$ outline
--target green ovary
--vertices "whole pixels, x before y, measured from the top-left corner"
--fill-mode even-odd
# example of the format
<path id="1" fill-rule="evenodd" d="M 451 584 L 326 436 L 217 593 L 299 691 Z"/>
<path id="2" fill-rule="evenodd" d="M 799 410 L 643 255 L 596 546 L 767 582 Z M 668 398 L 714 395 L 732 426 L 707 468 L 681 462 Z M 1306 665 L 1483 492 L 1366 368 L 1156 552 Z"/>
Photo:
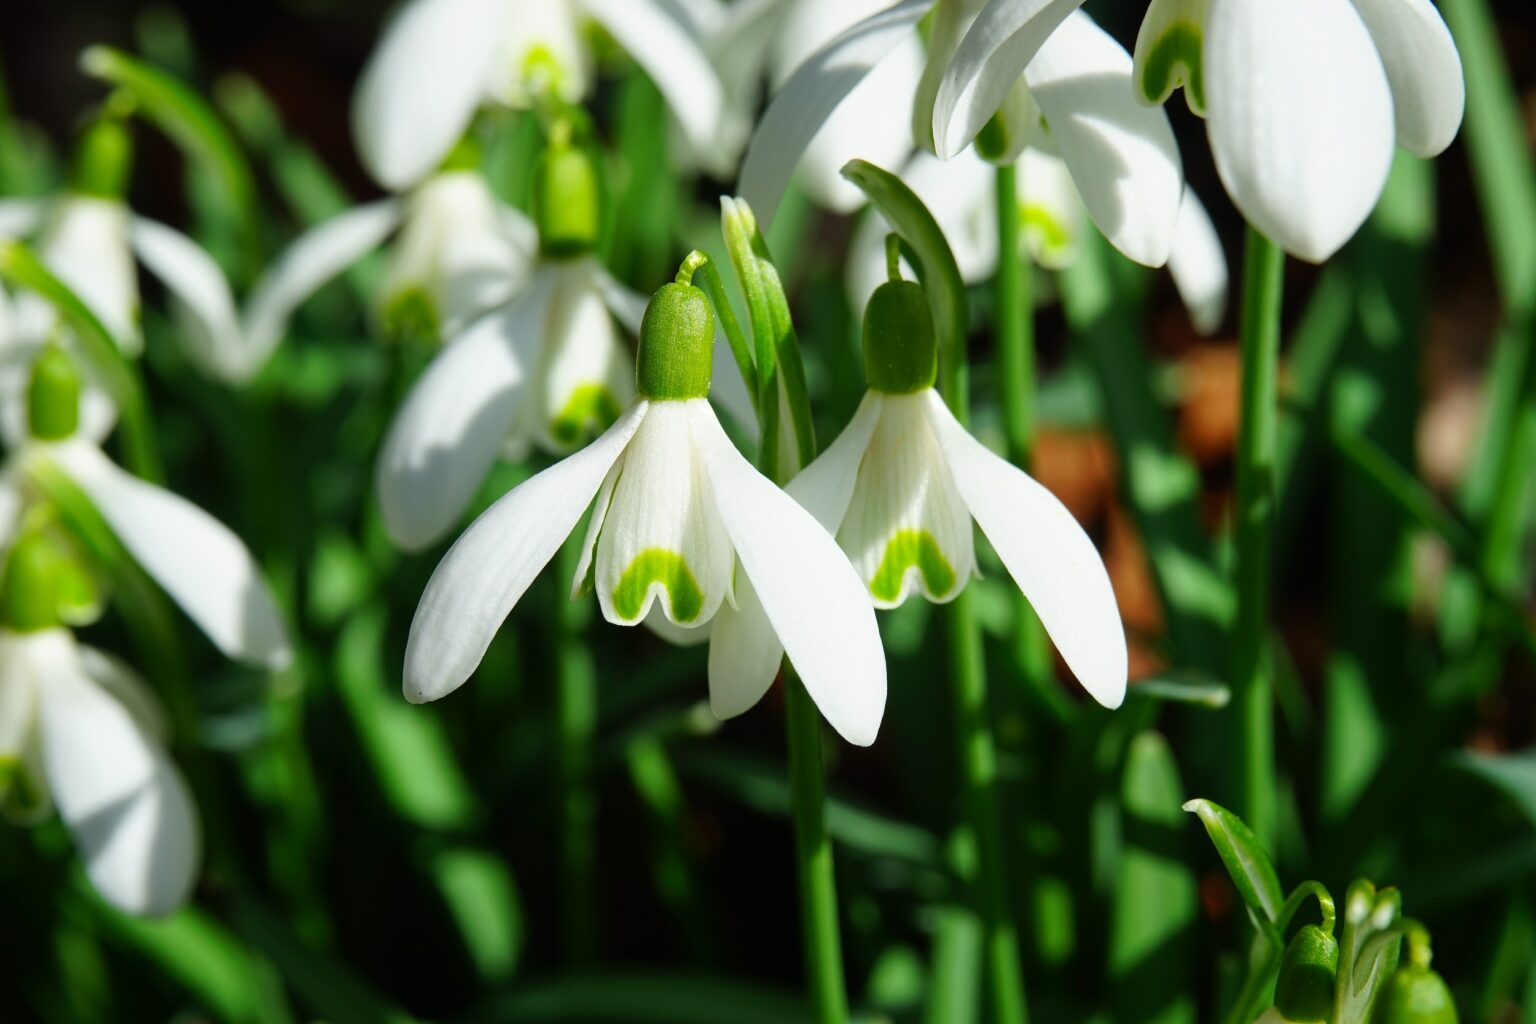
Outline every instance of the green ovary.
<path id="1" fill-rule="evenodd" d="M 599 432 L 615 422 L 622 411 L 616 398 L 610 390 L 602 385 L 590 384 L 577 387 L 563 408 L 550 421 L 550 431 L 553 438 L 562 445 L 576 445 L 590 426 Z"/>
<path id="2" fill-rule="evenodd" d="M 387 299 L 383 313 L 383 325 L 386 336 L 393 339 L 418 338 L 424 340 L 434 340 L 438 337 L 440 324 L 435 301 L 424 287 L 413 286 L 404 289 Z"/>
<path id="3" fill-rule="evenodd" d="M 1197 112 L 1203 112 L 1205 108 L 1203 81 L 1203 35 L 1200 27 L 1192 22 L 1181 21 L 1171 24 L 1158 40 L 1145 61 L 1140 85 L 1144 96 L 1155 102 L 1163 102 L 1181 82 L 1186 86 L 1190 108 Z"/>
<path id="4" fill-rule="evenodd" d="M 879 566 L 870 584 L 870 591 L 877 600 L 894 603 L 901 595 L 903 582 L 908 570 L 915 566 L 920 572 L 926 591 L 933 595 L 946 595 L 954 588 L 956 581 L 955 572 L 943 555 L 934 536 L 929 531 L 907 528 L 895 532 L 886 547 Z"/>
<path id="5" fill-rule="evenodd" d="M 650 548 L 641 552 L 626 568 L 613 592 L 612 598 L 614 610 L 625 620 L 635 620 L 639 618 L 652 583 L 660 583 L 667 591 L 673 620 L 680 624 L 693 622 L 702 612 L 704 594 L 681 554 L 661 548 Z"/>

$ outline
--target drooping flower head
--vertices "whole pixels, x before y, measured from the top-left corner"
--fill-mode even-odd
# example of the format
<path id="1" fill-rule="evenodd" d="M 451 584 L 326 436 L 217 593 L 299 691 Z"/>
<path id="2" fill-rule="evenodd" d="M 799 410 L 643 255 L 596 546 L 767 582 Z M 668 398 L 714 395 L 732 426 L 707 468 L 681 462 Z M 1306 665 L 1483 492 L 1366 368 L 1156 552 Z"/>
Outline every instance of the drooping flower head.
<path id="1" fill-rule="evenodd" d="M 872 607 L 856 574 L 823 527 L 740 455 L 727 437 L 708 401 L 714 356 L 714 317 L 705 293 L 691 285 L 691 261 L 674 282 L 658 290 L 645 311 L 635 377 L 636 396 L 616 422 L 594 442 L 511 491 L 478 518 L 450 549 L 428 584 L 411 627 L 405 662 L 404 691 L 411 701 L 437 700 L 462 684 L 474 670 L 504 619 L 591 506 L 592 514 L 572 588 L 575 595 L 594 589 L 605 620 L 631 626 L 654 616 L 684 630 L 712 629 L 709 673 L 712 705 L 721 716 L 746 711 L 765 692 L 754 651 L 743 651 L 728 635 L 747 591 L 829 722 L 851 743 L 872 743 L 885 707 L 885 665 Z"/>

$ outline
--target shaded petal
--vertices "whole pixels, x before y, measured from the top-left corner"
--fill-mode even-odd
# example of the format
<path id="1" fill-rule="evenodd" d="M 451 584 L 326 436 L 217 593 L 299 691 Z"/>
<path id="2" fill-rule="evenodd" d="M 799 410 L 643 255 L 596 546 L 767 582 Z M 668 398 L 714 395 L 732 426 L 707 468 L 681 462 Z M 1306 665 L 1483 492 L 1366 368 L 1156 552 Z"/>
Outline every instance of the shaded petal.
<path id="1" fill-rule="evenodd" d="M 355 207 L 317 225 L 292 243 L 256 283 L 246 303 L 242 318 L 247 372 L 254 376 L 287 331 L 289 318 L 302 303 L 326 283 L 380 245 L 399 224 L 404 207 L 400 200 L 386 199 Z"/>
<path id="2" fill-rule="evenodd" d="M 146 735 L 162 745 L 170 741 L 171 729 L 167 712 L 159 698 L 144 679 L 125 662 L 115 656 L 90 646 L 77 645 L 80 666 L 86 677 L 102 689 L 126 709 Z"/>
<path id="3" fill-rule="evenodd" d="M 1225 254 L 1213 224 L 1193 190 L 1186 189 L 1168 265 L 1169 271 L 1191 318 L 1192 324 L 1199 333 L 1209 336 L 1219 328 L 1225 315 L 1229 289 L 1229 273 Z"/>
<path id="4" fill-rule="evenodd" d="M 515 8 L 504 0 L 410 0 L 391 22 L 360 76 L 351 111 L 353 132 L 362 162 L 378 182 L 390 190 L 402 190 L 437 167 L 468 126 L 505 42 L 506 26 Z"/>
<path id="5" fill-rule="evenodd" d="M 1465 88 L 1461 63 L 1456 44 L 1441 15 L 1430 0 L 1352 0 L 1374 41 L 1390 85 L 1394 114 L 1397 143 L 1419 157 L 1432 158 L 1448 147 L 1459 129 L 1465 107 Z"/>
<path id="6" fill-rule="evenodd" d="M 1018 161 L 1017 183 L 1024 241 L 1030 257 L 1046 269 L 1059 270 L 1071 265 L 1077 258 L 1083 229 L 1084 207 L 1069 168 L 1061 159 L 1035 149 L 1028 149 Z"/>
<path id="7" fill-rule="evenodd" d="M 736 587 L 736 607 L 722 606 L 713 620 L 708 658 L 708 673 L 711 713 L 723 720 L 740 715 L 754 707 L 770 689 L 780 670 L 784 649 L 749 578 L 744 572 L 738 576 Z"/>
<path id="8" fill-rule="evenodd" d="M 612 424 L 634 395 L 634 365 L 629 349 L 625 346 L 600 289 L 595 259 L 556 265 L 549 273 L 551 293 L 546 309 L 533 383 L 532 432 L 540 448 L 555 454 L 565 454 Z"/>
<path id="9" fill-rule="evenodd" d="M 1073 12 L 1043 45 L 1026 71 L 1026 79 L 1089 214 L 1112 244 L 1129 258 L 1149 266 L 1162 266 L 1168 259 L 1183 193 L 1182 162 L 1165 110 L 1141 105 L 1133 98 L 1131 56 L 1085 14 Z"/>
<path id="10" fill-rule="evenodd" d="M 471 525 L 446 554 L 429 581 L 413 618 L 405 656 L 403 693 L 413 704 L 438 699 L 458 688 L 472 674 L 508 613 L 574 528 L 644 418 L 650 405 L 643 400 L 635 402 L 607 432 L 583 449 L 526 481 L 496 502 Z"/>
<path id="11" fill-rule="evenodd" d="M 39 246 L 39 255 L 47 267 L 81 299 L 101 321 L 125 353 L 135 356 L 142 352 L 143 343 L 138 324 L 139 292 L 128 236 L 129 213 L 123 202 L 83 196 L 72 196 L 57 203 Z M 37 299 L 45 307 L 49 323 L 57 322 L 57 312 Z"/>
<path id="12" fill-rule="evenodd" d="M 692 404 L 693 439 L 714 486 L 717 507 L 738 557 L 741 570 L 761 600 L 767 618 L 823 715 L 846 740 L 859 746 L 872 743 L 878 731 L 886 699 L 886 665 L 874 612 L 863 585 L 832 538 L 814 518 L 751 466 L 732 445 L 706 403 Z M 711 683 L 711 694 L 746 693 L 761 683 L 760 663 L 733 663 L 711 657 L 711 672 L 723 677 Z M 733 670 L 742 674 L 740 681 L 726 679 Z"/>
<path id="13" fill-rule="evenodd" d="M 456 524 L 486 476 L 518 418 L 526 388 L 529 361 L 539 337 L 548 287 L 537 286 L 521 300 L 482 318 L 461 336 L 447 343 L 412 388 L 392 420 L 379 454 L 376 485 L 384 522 L 393 540 L 408 552 L 428 547 Z"/>
<path id="14" fill-rule="evenodd" d="M 1394 114 L 1386 75 L 1369 33 L 1350 0 L 1288 0 L 1284 3 L 1213 3 L 1206 34 L 1207 129 L 1217 169 L 1232 200 L 1249 223 L 1288 252 L 1315 263 L 1327 259 L 1353 235 L 1375 205 L 1386 180 L 1393 154 Z"/>
<path id="15" fill-rule="evenodd" d="M 44 199 L 22 198 L 0 198 L 0 238 L 22 238 L 34 234 L 45 220 L 49 200 Z"/>
<path id="16" fill-rule="evenodd" d="M 156 915 L 169 913 L 185 900 L 196 874 L 200 843 L 198 825 L 188 789 L 179 772 L 126 708 L 86 678 L 72 655 L 59 660 L 41 688 L 40 723 L 44 763 L 53 797 L 80 850 L 92 883 L 111 904 L 130 913 Z M 70 643 L 66 633 L 57 638 Z"/>
<path id="17" fill-rule="evenodd" d="M 274 669 L 286 668 L 292 656 L 281 614 L 252 556 L 234 533 L 196 506 L 177 495 L 127 474 L 91 444 L 78 439 L 47 447 L 47 453 L 85 491 L 129 553 L 223 652 L 237 660 Z"/>
<path id="18" fill-rule="evenodd" d="M 932 114 L 932 134 L 937 155 L 948 160 L 969 145 L 1004 102 L 1008 94 L 1043 44 L 1083 0 L 988 0 L 959 45 L 940 83 Z"/>
<path id="19" fill-rule="evenodd" d="M 684 25 L 654 0 L 579 0 L 584 8 L 595 18 L 648 74 L 664 97 L 693 145 L 701 148 L 709 145 L 725 109 L 722 84 L 697 40 Z"/>
<path id="20" fill-rule="evenodd" d="M 238 382 L 249 378 L 249 361 L 229 284 L 221 268 L 204 249 L 188 237 L 163 224 L 138 216 L 131 219 L 129 239 L 142 265 L 163 282 L 176 301 L 182 314 L 180 336 L 192 357 L 207 370 L 228 381 Z"/>
<path id="21" fill-rule="evenodd" d="M 713 627 L 719 615 L 700 625 L 692 626 L 677 625 L 667 618 L 664 609 L 654 604 L 642 623 L 649 631 L 664 641 L 675 646 L 686 647 L 694 647 L 710 641 Z M 729 605 L 721 605 L 721 611 L 729 610 Z"/>
<path id="22" fill-rule="evenodd" d="M 961 496 L 1007 569 L 1030 602 L 1069 667 L 1092 696 L 1108 708 L 1118 707 L 1124 698 L 1127 679 L 1127 645 L 1114 594 L 1103 562 L 1093 543 L 1064 505 L 1046 488 L 975 440 L 953 417 L 936 392 L 928 392 L 929 419 Z"/>
<path id="23" fill-rule="evenodd" d="M 881 418 L 883 395 L 873 391 L 867 391 L 846 427 L 823 452 L 797 475 L 784 489 L 819 522 L 828 533 L 835 535 L 848 508 L 860 467 Z"/>
<path id="24" fill-rule="evenodd" d="M 747 200 L 756 214 L 761 229 L 766 232 L 795 167 L 833 111 L 878 63 L 909 38 L 916 25 L 930 7 L 933 0 L 903 0 L 892 7 L 854 25 L 818 51 L 793 74 L 775 96 L 763 116 L 746 154 L 737 192 Z"/>

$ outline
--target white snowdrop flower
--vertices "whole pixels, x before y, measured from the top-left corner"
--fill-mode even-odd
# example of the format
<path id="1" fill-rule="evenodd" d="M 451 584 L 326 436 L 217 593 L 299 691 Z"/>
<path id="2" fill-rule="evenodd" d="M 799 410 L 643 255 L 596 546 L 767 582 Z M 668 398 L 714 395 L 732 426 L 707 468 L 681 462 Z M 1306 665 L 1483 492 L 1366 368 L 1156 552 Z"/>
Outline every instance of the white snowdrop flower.
<path id="1" fill-rule="evenodd" d="M 593 59 L 583 31 L 585 18 L 597 21 L 635 60 L 656 83 L 696 147 L 708 147 L 721 118 L 721 84 L 699 44 L 664 0 L 410 0 L 390 24 L 359 80 L 352 111 L 353 130 L 365 167 L 388 189 L 401 191 L 436 169 L 467 128 L 477 108 L 485 102 L 528 108 L 543 93 L 568 103 L 578 103 L 589 92 Z"/>
<path id="2" fill-rule="evenodd" d="M 54 806 L 70 830 L 92 884 L 108 902 L 127 913 L 163 915 L 181 906 L 190 890 L 200 862 L 200 826 L 187 784 L 164 750 L 163 714 L 148 687 L 127 667 L 104 653 L 77 644 L 70 630 L 57 626 L 24 630 L 0 625 L 0 789 L 8 809 L 24 820 L 36 820 Z"/>
<path id="3" fill-rule="evenodd" d="M 603 617 L 618 625 L 636 625 L 651 616 L 693 633 L 724 622 L 749 590 L 774 643 L 781 643 L 826 719 L 850 742 L 867 746 L 875 738 L 885 703 L 885 664 L 873 610 L 862 583 L 832 539 L 814 519 L 735 450 L 708 401 L 714 345 L 713 315 L 704 293 L 686 283 L 664 285 L 647 307 L 636 371 L 637 396 L 617 422 L 593 443 L 511 491 L 476 520 L 447 553 L 426 588 L 411 628 L 405 659 L 404 691 L 413 703 L 437 699 L 457 688 L 472 674 L 504 618 L 592 505 L 593 510 L 572 593 L 595 589 Z M 745 711 L 765 689 L 750 651 L 723 649 L 716 631 L 708 663 L 713 707 L 723 716 Z M 748 686 L 757 696 L 742 699 Z"/>
<path id="4" fill-rule="evenodd" d="M 930 9 L 935 15 L 925 68 L 915 91 L 907 141 L 949 160 L 975 142 L 991 160 L 1012 161 L 1029 145 L 1061 157 L 1092 220 L 1118 249 L 1137 262 L 1158 267 L 1168 260 L 1184 190 L 1181 159 L 1165 113 L 1138 105 L 1131 94 L 1132 56 L 1077 8 L 1080 0 L 904 0 L 854 24 L 803 62 L 775 97 L 763 117 L 744 161 L 739 187 L 766 223 L 806 145 L 856 86 L 896 57 Z"/>
<path id="5" fill-rule="evenodd" d="M 1091 539 L 1063 504 L 1043 486 L 977 441 L 954 417 L 934 388 L 937 356 L 931 312 L 919 285 L 892 279 L 875 291 L 865 315 L 865 363 L 870 388 L 848 426 L 786 489 L 837 539 L 877 607 L 895 608 L 915 592 L 936 603 L 953 600 L 977 572 L 972 523 L 979 527 L 1038 615 L 1069 667 L 1093 698 L 1111 709 L 1122 703 L 1127 683 L 1127 644 L 1108 573 Z M 767 623 L 739 583 L 737 593 L 740 614 L 716 624 L 712 653 L 749 665 L 739 697 L 754 700 L 769 683 L 780 652 Z"/>
<path id="6" fill-rule="evenodd" d="M 1204 116 L 1217 169 L 1234 203 L 1253 226 L 1294 256 L 1315 262 L 1326 260 L 1351 238 L 1376 204 L 1387 179 L 1395 144 L 1420 157 L 1433 157 L 1449 146 L 1460 126 L 1465 98 L 1461 61 L 1451 34 L 1431 0 L 1294 0 L 1282 4 L 1253 0 L 1151 0 L 1136 43 L 1135 94 L 1143 103 L 1160 104 L 1181 84 L 1191 109 Z"/>
<path id="7" fill-rule="evenodd" d="M 281 614 L 248 549 L 228 528 L 180 496 L 129 474 L 111 461 L 93 439 L 78 433 L 79 376 L 62 348 L 50 345 L 39 355 L 33 367 L 25 404 L 28 410 L 26 435 L 5 437 L 10 455 L 0 471 L 0 548 L 9 543 L 36 495 L 38 474 L 60 472 L 85 493 L 126 550 L 226 656 L 250 664 L 280 671 L 291 663 L 292 653 Z"/>
<path id="8" fill-rule="evenodd" d="M 966 284 L 980 284 L 992 279 L 998 257 L 997 224 L 991 166 L 969 149 L 946 163 L 927 153 L 916 153 L 900 176 L 930 210 L 952 248 Z M 1017 197 L 1023 252 L 1018 255 L 1048 270 L 1063 270 L 1076 261 L 1086 220 L 1082 201 L 1063 160 L 1031 146 L 1018 156 Z M 1196 329 L 1203 334 L 1214 333 L 1225 315 L 1229 286 L 1228 264 L 1213 224 L 1196 195 L 1186 187 L 1167 267 Z M 857 309 L 865 305 L 877 287 L 886 279 L 885 237 L 891 229 L 879 211 L 871 210 L 858 225 L 850 246 L 847 268 L 848 292 Z"/>

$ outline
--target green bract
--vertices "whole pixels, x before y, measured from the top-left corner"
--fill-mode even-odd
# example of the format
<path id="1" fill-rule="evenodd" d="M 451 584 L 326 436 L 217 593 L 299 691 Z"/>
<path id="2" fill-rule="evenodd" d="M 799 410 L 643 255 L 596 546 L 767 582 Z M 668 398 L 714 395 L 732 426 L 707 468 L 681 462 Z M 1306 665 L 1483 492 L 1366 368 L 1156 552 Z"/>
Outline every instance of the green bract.
<path id="1" fill-rule="evenodd" d="M 1287 948 L 1276 984 L 1275 1006 L 1286 1020 L 1298 1024 L 1311 1024 L 1328 1021 L 1334 1002 L 1339 954 L 1338 944 L 1332 935 L 1315 925 L 1307 925 L 1298 930 Z"/>
<path id="2" fill-rule="evenodd" d="M 74 434 L 78 425 L 81 379 L 72 359 L 57 345 L 48 345 L 39 355 L 33 365 L 28 390 L 28 422 L 31 435 L 40 440 L 61 440 Z"/>
<path id="3" fill-rule="evenodd" d="M 597 242 L 600 225 L 600 209 L 597 171 L 589 154 L 580 146 L 556 140 L 540 157 L 534 176 L 534 216 L 539 232 L 541 250 L 547 257 L 568 258 L 589 253 Z"/>
<path id="4" fill-rule="evenodd" d="M 646 308 L 642 323 L 636 366 L 636 389 L 641 396 L 650 400 L 683 400 L 707 397 L 710 388 L 714 339 L 714 315 L 705 293 L 690 283 L 668 283 L 658 290 Z"/>
<path id="5" fill-rule="evenodd" d="M 866 378 L 870 388 L 888 394 L 910 394 L 932 387 L 936 379 L 938 363 L 936 336 L 931 308 L 921 286 L 909 281 L 891 280 L 880 285 L 872 295 L 865 312 L 863 330 Z"/>

